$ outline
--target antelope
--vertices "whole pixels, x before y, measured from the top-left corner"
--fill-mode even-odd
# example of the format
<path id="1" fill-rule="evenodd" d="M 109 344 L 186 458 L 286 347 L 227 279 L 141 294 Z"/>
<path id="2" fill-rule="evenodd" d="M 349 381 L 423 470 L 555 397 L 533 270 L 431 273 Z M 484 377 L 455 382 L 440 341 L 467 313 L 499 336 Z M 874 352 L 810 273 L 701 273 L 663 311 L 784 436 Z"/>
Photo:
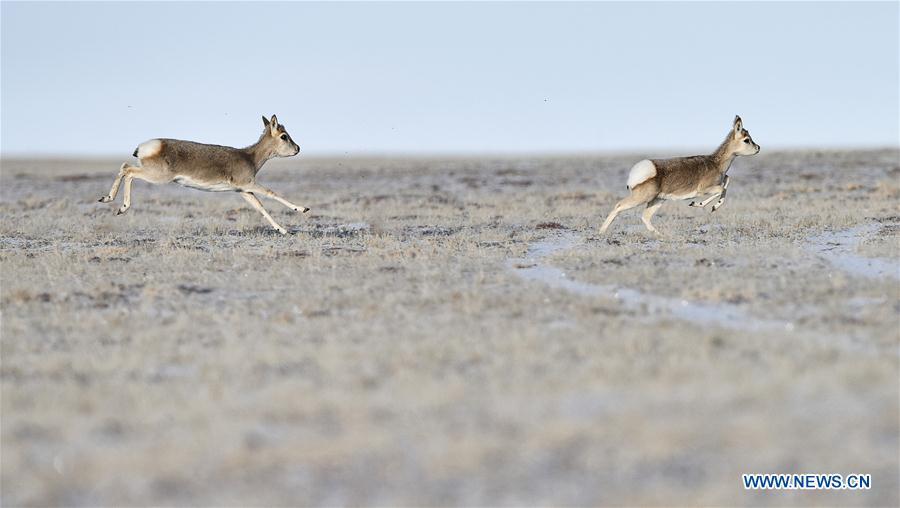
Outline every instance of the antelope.
<path id="1" fill-rule="evenodd" d="M 603 235 L 620 212 L 645 204 L 642 220 L 647 229 L 658 236 L 659 232 L 651 223 L 651 218 L 665 200 L 683 200 L 710 195 L 707 199 L 691 202 L 689 206 L 703 208 L 718 197 L 716 203 L 710 208 L 713 213 L 724 204 L 729 178 L 726 174 L 735 157 L 755 155 L 760 151 L 760 146 L 753 141 L 748 131 L 743 128 L 742 120 L 739 116 L 735 116 L 732 128 L 724 140 L 712 154 L 664 159 L 641 160 L 631 168 L 627 181 L 627 189 L 631 192 L 629 196 L 618 202 L 608 216 L 598 232 Z"/>
<path id="2" fill-rule="evenodd" d="M 297 205 L 256 182 L 256 175 L 267 160 L 276 157 L 290 157 L 298 154 L 300 149 L 274 114 L 270 120 L 263 116 L 264 130 L 257 142 L 245 148 L 237 148 L 172 139 L 152 139 L 141 144 L 135 149 L 133 156 L 139 159 L 141 165 L 122 164 L 108 195 L 101 197 L 98 202 L 107 203 L 115 199 L 121 184 L 124 179 L 124 199 L 116 215 L 123 214 L 130 209 L 132 182 L 135 177 L 157 185 L 172 182 L 191 188 L 213 192 L 238 192 L 254 208 L 261 213 L 271 226 L 282 234 L 287 234 L 287 230 L 277 223 L 258 200 L 257 195 L 265 196 L 281 203 L 292 210 L 306 213 L 310 208 Z"/>

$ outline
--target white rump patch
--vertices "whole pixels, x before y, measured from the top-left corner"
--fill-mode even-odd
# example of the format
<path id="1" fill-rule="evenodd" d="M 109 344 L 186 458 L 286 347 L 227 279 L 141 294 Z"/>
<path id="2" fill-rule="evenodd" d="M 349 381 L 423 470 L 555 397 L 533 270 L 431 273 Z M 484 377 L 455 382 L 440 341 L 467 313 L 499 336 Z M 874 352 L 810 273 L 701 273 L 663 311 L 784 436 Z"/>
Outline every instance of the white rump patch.
<path id="1" fill-rule="evenodd" d="M 237 189 L 232 185 L 230 183 L 222 182 L 211 183 L 198 181 L 185 176 L 177 176 L 172 180 L 176 183 L 183 186 L 200 190 L 212 192 L 217 192 L 236 191 Z"/>
<path id="2" fill-rule="evenodd" d="M 635 164 L 631 169 L 628 176 L 627 185 L 628 189 L 632 189 L 636 186 L 656 176 L 656 168 L 652 161 L 648 160 L 642 160 Z"/>
<path id="3" fill-rule="evenodd" d="M 162 148 L 162 142 L 158 139 L 153 139 L 143 143 L 138 146 L 137 151 L 137 157 L 140 159 L 156 156 L 155 155 L 159 154 Z"/>

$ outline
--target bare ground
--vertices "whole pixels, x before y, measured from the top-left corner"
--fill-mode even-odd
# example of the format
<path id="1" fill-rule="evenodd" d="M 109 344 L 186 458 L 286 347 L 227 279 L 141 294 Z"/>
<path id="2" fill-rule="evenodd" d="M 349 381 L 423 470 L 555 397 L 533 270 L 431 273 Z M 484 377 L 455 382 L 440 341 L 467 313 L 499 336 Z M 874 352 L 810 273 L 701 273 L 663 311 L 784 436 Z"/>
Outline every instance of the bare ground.
<path id="1" fill-rule="evenodd" d="M 771 153 L 736 161 L 726 204 L 714 214 L 670 201 L 654 219 L 666 239 L 646 234 L 635 212 L 623 213 L 604 239 L 595 230 L 622 193 L 628 166 L 645 155 L 511 159 L 295 159 L 264 168 L 260 181 L 313 211 L 300 216 L 269 200 L 263 203 L 292 234 L 280 237 L 237 196 L 135 182 L 133 210 L 116 218 L 114 204 L 95 203 L 108 189 L 120 161 L 3 160 L 0 175 L 0 266 L 2 414 L 2 505 L 20 505 L 847 505 L 900 505 L 898 370 L 900 222 L 900 157 L 897 150 Z M 742 472 L 870 473 L 874 484 L 869 491 L 746 491 L 741 484 Z M 887 264 L 894 274 L 852 273 L 839 262 L 850 255 Z M 564 279 L 598 291 L 583 293 L 546 279 L 523 277 L 533 267 L 566 273 Z M 571 245 L 537 257 L 533 246 L 569 238 Z M 661 301 L 705 311 L 696 320 Z M 852 243 L 836 233 L 861 230 Z M 698 319 L 721 310 L 725 319 Z"/>

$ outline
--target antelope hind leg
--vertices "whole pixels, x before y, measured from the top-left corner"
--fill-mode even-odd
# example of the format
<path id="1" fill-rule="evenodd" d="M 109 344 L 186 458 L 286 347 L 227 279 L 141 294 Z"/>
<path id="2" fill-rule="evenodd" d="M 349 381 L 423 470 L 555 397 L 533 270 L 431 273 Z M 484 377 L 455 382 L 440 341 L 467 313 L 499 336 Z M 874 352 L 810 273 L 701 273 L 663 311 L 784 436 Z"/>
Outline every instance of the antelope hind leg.
<path id="1" fill-rule="evenodd" d="M 123 203 L 117 211 L 116 215 L 121 215 L 128 211 L 131 205 L 131 193 L 133 181 L 134 177 L 129 173 L 125 175 L 124 188 L 124 194 Z"/>
<path id="2" fill-rule="evenodd" d="M 123 163 L 120 168 L 119 172 L 113 183 L 111 188 L 109 192 L 106 196 L 101 197 L 97 202 L 106 203 L 110 202 L 115 199 L 120 187 L 123 178 L 130 167 L 128 163 Z"/>
<path id="3" fill-rule="evenodd" d="M 620 212 L 622 212 L 653 200 L 645 195 L 633 192 L 632 190 L 632 194 L 618 202 L 610 213 L 601 227 L 598 234 L 604 234 Z"/>
<path id="4" fill-rule="evenodd" d="M 133 181 L 135 178 L 155 184 L 159 184 L 167 182 L 172 180 L 167 174 L 159 168 L 154 166 L 129 166 L 123 165 L 124 169 L 124 194 L 123 203 L 117 212 L 117 216 L 123 214 L 129 210 L 131 206 L 131 193 Z"/>
<path id="5" fill-rule="evenodd" d="M 651 220 L 654 213 L 662 206 L 663 200 L 659 199 L 654 199 L 648 203 L 642 215 L 642 220 L 648 230 L 657 235 L 662 236 L 662 234 L 652 225 Z"/>

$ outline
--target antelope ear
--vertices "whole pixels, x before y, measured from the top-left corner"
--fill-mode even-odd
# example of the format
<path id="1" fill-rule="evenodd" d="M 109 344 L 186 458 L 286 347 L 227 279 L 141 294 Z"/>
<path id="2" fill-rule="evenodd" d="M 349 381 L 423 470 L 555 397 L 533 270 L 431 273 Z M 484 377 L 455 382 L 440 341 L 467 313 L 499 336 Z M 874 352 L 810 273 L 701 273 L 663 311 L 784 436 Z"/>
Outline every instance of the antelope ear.
<path id="1" fill-rule="evenodd" d="M 736 114 L 733 125 L 734 132 L 738 132 L 742 131 L 743 127 L 742 126 L 742 122 L 741 118 L 737 115 Z"/>
<path id="2" fill-rule="evenodd" d="M 262 122 L 263 120 L 264 127 L 268 127 L 269 125 L 269 121 L 263 114 L 262 118 Z"/>
<path id="3" fill-rule="evenodd" d="M 276 115 L 273 114 L 269 122 L 270 127 L 272 130 L 276 130 L 279 124 Z"/>

